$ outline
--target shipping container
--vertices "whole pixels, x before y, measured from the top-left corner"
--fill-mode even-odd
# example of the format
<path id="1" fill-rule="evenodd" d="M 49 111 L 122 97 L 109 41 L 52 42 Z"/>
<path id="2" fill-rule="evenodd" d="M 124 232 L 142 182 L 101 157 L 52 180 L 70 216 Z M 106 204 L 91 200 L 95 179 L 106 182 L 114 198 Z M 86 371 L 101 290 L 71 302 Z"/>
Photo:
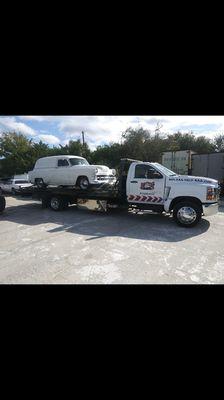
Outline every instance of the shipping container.
<path id="1" fill-rule="evenodd" d="M 196 154 L 192 155 L 192 175 L 198 176 L 202 176 L 207 177 L 218 180 L 220 183 L 224 178 L 224 152 L 222 153 L 198 154 Z"/>
<path id="2" fill-rule="evenodd" d="M 191 175 L 192 166 L 191 163 L 192 155 L 196 153 L 191 150 L 184 150 L 182 151 L 164 152 L 162 155 L 162 165 L 163 165 L 167 168 L 181 175 Z"/>

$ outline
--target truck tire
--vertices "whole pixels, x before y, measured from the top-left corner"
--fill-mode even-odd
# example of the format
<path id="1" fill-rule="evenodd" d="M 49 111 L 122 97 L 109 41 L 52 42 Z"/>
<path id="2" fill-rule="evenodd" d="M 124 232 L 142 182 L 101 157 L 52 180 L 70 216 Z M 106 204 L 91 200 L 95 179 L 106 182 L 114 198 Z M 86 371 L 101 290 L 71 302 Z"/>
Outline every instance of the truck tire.
<path id="1" fill-rule="evenodd" d="M 181 201 L 174 206 L 173 213 L 173 217 L 176 223 L 181 226 L 189 228 L 193 227 L 198 224 L 201 219 L 202 211 L 200 205 L 199 205 L 195 202 L 185 201 Z"/>
<path id="2" fill-rule="evenodd" d="M 0 212 L 3 212 L 5 208 L 6 202 L 4 197 L 2 196 L 0 196 Z"/>
<path id="3" fill-rule="evenodd" d="M 50 198 L 49 204 L 51 209 L 55 211 L 61 211 L 67 208 L 68 206 L 68 201 L 59 196 L 54 196 Z"/>
<path id="4" fill-rule="evenodd" d="M 86 176 L 82 176 L 78 178 L 77 181 L 77 186 L 79 186 L 79 188 L 83 190 L 87 190 L 89 187 L 89 181 L 87 177 Z"/>

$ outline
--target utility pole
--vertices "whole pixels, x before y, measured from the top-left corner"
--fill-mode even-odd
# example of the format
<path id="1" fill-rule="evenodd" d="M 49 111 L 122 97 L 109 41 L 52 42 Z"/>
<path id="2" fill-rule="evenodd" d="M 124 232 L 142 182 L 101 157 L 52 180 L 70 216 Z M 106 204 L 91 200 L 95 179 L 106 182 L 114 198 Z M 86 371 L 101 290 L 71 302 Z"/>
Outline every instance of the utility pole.
<path id="1" fill-rule="evenodd" d="M 83 147 L 85 143 L 84 132 L 84 131 L 82 131 L 82 137 Z"/>

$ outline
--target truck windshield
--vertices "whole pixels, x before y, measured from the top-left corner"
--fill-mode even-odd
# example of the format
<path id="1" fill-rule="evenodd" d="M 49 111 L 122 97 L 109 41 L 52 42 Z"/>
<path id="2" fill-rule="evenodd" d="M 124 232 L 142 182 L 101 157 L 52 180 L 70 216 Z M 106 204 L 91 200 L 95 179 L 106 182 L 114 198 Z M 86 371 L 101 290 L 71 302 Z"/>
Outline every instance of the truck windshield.
<path id="1" fill-rule="evenodd" d="M 168 169 L 162 165 L 158 163 L 153 164 L 162 172 L 166 175 L 171 176 L 175 176 L 178 175 L 174 172 Z"/>
<path id="2" fill-rule="evenodd" d="M 75 166 L 73 165 L 89 165 L 88 161 L 86 159 L 78 158 L 70 158 L 69 160 L 71 164 L 71 165 Z"/>

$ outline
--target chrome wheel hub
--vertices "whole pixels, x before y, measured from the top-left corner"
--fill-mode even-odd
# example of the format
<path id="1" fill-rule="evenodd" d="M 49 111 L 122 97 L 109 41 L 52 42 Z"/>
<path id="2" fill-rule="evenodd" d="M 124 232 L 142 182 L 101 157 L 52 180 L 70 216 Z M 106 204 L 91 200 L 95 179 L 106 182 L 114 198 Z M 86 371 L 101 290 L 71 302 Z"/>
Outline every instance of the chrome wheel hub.
<path id="1" fill-rule="evenodd" d="M 82 180 L 81 179 L 80 186 L 82 189 L 86 189 L 88 186 L 88 180 L 86 179 Z"/>
<path id="2" fill-rule="evenodd" d="M 189 207 L 183 207 L 179 209 L 177 213 L 177 217 L 179 220 L 181 222 L 185 224 L 190 224 L 194 222 L 196 220 L 197 216 L 196 212 L 193 208 Z"/>

